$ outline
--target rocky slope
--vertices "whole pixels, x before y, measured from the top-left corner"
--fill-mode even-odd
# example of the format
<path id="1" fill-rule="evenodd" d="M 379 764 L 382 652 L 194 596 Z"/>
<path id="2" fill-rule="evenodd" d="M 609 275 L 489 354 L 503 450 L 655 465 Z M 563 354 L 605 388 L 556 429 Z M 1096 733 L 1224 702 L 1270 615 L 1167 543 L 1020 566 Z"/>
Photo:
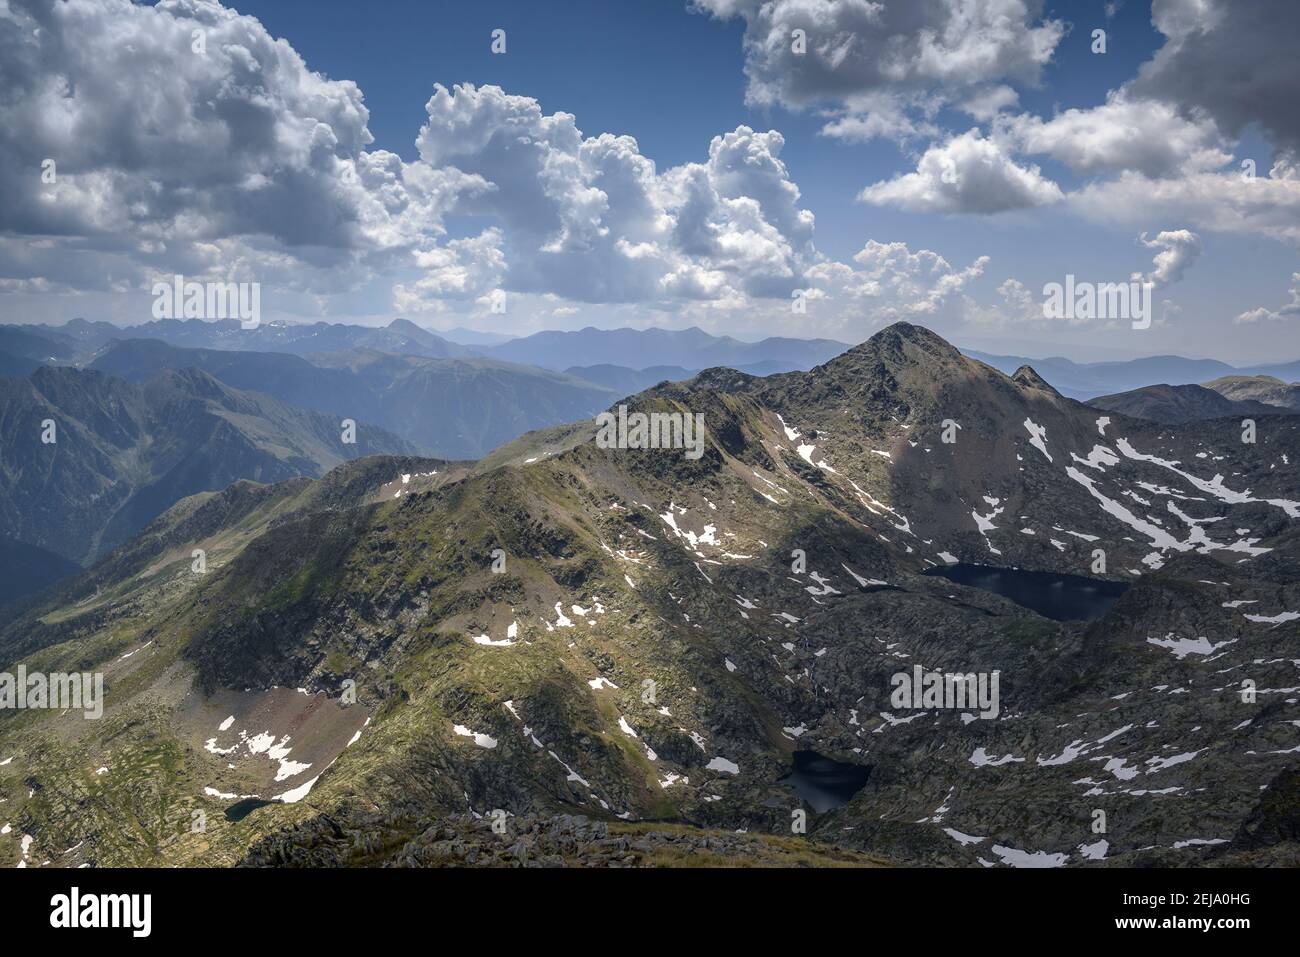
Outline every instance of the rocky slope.
<path id="1" fill-rule="evenodd" d="M 1205 383 L 1205 388 L 1213 390 L 1228 399 L 1236 401 L 1253 401 L 1287 410 L 1300 411 L 1300 383 L 1287 383 L 1275 377 L 1266 375 L 1229 375 Z"/>
<path id="2" fill-rule="evenodd" d="M 610 822 L 589 819 L 584 815 L 526 816 L 504 821 L 495 828 L 492 820 L 470 814 L 443 817 L 431 823 L 399 814 L 384 814 L 345 808 L 333 813 L 323 814 L 259 841 L 240 865 L 258 867 L 304 867 L 374 866 L 397 867 L 544 867 L 870 867 L 884 864 L 877 858 L 820 841 L 704 829 L 674 824 Z"/>
<path id="3" fill-rule="evenodd" d="M 0 806 L 14 863 L 506 863 L 515 844 L 552 863 L 713 863 L 754 852 L 722 831 L 806 849 L 812 863 L 876 861 L 973 866 L 1294 863 L 1300 489 L 1294 475 L 1300 432 L 1291 416 L 1262 419 L 1254 444 L 1229 420 L 1175 428 L 1088 408 L 1058 395 L 1028 367 L 1009 377 L 962 355 L 929 331 L 900 323 L 815 370 L 759 379 L 721 368 L 636 396 L 632 410 L 703 413 L 708 440 L 698 460 L 676 450 L 599 448 L 592 422 L 527 435 L 470 468 L 373 458 L 313 482 L 230 489 L 206 521 L 186 527 L 209 503 L 177 505 L 146 537 L 148 560 L 124 549 L 0 632 L 0 666 L 103 668 L 110 693 L 103 721 L 29 712 L 0 719 Z M 1106 577 L 1131 586 L 1102 619 L 1052 621 L 996 595 L 924 573 L 959 561 Z M 890 699 L 896 674 L 923 669 L 1000 675 L 1000 708 L 987 719 L 966 708 L 902 708 Z M 783 781 L 797 750 L 869 768 L 865 784 L 844 804 L 822 812 Z M 198 540 L 213 545 L 207 574 L 194 574 L 186 556 Z M 603 842 L 625 839 L 669 852 L 664 857 Z M 689 829 L 657 844 L 658 821 Z M 606 828 L 575 835 L 574 813 Z"/>

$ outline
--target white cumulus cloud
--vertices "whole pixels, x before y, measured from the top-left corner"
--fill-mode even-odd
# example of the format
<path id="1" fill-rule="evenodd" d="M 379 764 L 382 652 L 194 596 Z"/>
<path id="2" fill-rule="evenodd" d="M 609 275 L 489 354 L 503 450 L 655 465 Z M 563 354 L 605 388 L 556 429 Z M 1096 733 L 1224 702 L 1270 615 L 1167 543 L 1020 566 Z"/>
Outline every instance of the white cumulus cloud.
<path id="1" fill-rule="evenodd" d="M 1042 4 L 1033 0 L 930 0 L 908 3 L 887 3 L 868 0 L 695 0 L 693 7 L 721 19 L 743 18 L 746 27 L 743 41 L 748 102 L 755 105 L 801 108 L 819 103 L 838 114 L 825 132 L 861 139 L 869 135 L 895 135 L 915 132 L 911 123 L 899 121 L 906 112 L 987 93 L 987 88 L 1008 79 L 1034 83 L 1064 34 L 1064 22 L 1042 17 Z"/>
<path id="2" fill-rule="evenodd" d="M 1006 118 L 999 125 L 999 131 L 1008 136 L 1022 153 L 1046 154 L 1083 174 L 1132 170 L 1154 177 L 1220 167 L 1232 159 L 1224 150 L 1215 124 L 1206 118 L 1188 119 L 1172 104 L 1149 100 L 1135 100 L 1119 92 L 1112 94 L 1103 105 L 1088 109 L 1068 109 L 1045 121 L 1028 113 Z"/>
<path id="3" fill-rule="evenodd" d="M 1294 273 L 1291 278 L 1291 286 L 1288 292 L 1288 302 L 1277 309 L 1269 309 L 1265 307 L 1261 307 L 1241 313 L 1233 321 L 1240 324 L 1249 324 L 1264 321 L 1276 322 L 1289 320 L 1300 316 L 1300 273 Z"/>
<path id="4" fill-rule="evenodd" d="M 1200 236 L 1186 229 L 1160 231 L 1153 239 L 1148 239 L 1144 233 L 1139 239 L 1146 247 L 1160 250 L 1153 259 L 1153 268 L 1141 278 L 1145 281 L 1153 283 L 1156 288 L 1161 288 L 1181 279 L 1186 271 L 1201 255 L 1203 248 Z"/>
<path id="5" fill-rule="evenodd" d="M 863 202 L 879 205 L 890 205 L 914 212 L 993 213 L 1054 203 L 1062 197 L 1060 187 L 1042 175 L 1038 167 L 1017 165 L 996 140 L 985 138 L 976 128 L 926 150 L 914 171 L 867 187 L 858 196 Z"/>

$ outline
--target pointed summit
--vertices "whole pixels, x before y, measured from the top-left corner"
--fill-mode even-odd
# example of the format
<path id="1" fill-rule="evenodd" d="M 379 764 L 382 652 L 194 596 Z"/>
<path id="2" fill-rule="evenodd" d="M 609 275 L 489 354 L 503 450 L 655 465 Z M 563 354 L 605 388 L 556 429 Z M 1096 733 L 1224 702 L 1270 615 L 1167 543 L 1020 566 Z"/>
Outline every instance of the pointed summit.
<path id="1" fill-rule="evenodd" d="M 177 393 L 196 398 L 217 400 L 232 395 L 232 390 L 208 373 L 194 366 L 180 368 L 169 368 L 161 370 L 144 384 L 146 394 L 155 397 L 173 393 Z"/>
<path id="2" fill-rule="evenodd" d="M 385 327 L 389 330 L 399 331 L 405 333 L 419 335 L 428 333 L 429 331 L 408 319 L 401 317 L 396 317 Z"/>
<path id="3" fill-rule="evenodd" d="M 958 355 L 959 351 L 946 340 L 928 328 L 903 321 L 899 321 L 888 326 L 868 339 L 860 348 L 870 345 L 898 349 L 908 346 L 918 347 L 933 354 L 948 356 Z"/>
<path id="4" fill-rule="evenodd" d="M 916 370 L 927 369 L 930 377 L 944 375 L 967 362 L 957 349 L 937 334 L 924 327 L 905 322 L 897 322 L 881 330 L 865 341 L 825 364 L 822 368 L 835 375 L 877 376 L 886 371 L 892 374 L 914 374 Z"/>
<path id="5" fill-rule="evenodd" d="M 1019 367 L 1013 375 L 1012 380 L 1023 388 L 1028 388 L 1046 392 L 1055 396 L 1059 396 L 1058 392 L 1029 365 L 1025 364 Z"/>

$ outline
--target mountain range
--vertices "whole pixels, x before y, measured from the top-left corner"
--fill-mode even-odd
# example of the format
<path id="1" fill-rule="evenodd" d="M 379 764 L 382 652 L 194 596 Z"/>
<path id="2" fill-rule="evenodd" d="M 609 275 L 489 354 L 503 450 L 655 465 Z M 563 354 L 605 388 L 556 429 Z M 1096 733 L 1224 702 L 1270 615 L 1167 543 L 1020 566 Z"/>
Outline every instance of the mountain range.
<path id="1" fill-rule="evenodd" d="M 102 722 L 51 712 L 0 717 L 0 795 L 13 836 L 0 855 L 64 865 L 590 863 L 620 846 L 629 862 L 663 863 L 703 842 L 713 862 L 890 863 L 985 867 L 1300 863 L 1296 824 L 1294 620 L 1300 619 L 1299 419 L 1282 414 L 1261 417 L 1255 442 L 1245 443 L 1234 417 L 1170 425 L 1078 404 L 1026 365 L 1008 375 L 968 357 L 925 328 L 898 323 L 814 369 L 759 377 L 720 367 L 628 397 L 624 414 L 703 415 L 706 440 L 699 458 L 679 448 L 610 447 L 590 419 L 528 433 L 472 464 L 380 455 L 339 465 L 319 479 L 247 482 L 182 500 L 83 574 L 49 589 L 0 630 L 0 668 L 102 669 L 109 692 Z M 1048 617 L 992 591 L 945 577 L 973 564 L 1066 580 L 1085 575 L 1117 596 L 1092 618 Z M 913 670 L 1001 676 L 995 712 L 900 705 L 892 689 Z M 826 804 L 796 774 L 810 755 L 853 773 L 852 793 Z M 207 550 L 207 571 L 193 571 L 192 549 Z"/>
<path id="2" fill-rule="evenodd" d="M 826 361 L 849 348 L 848 344 L 826 339 L 801 339 L 770 337 L 757 342 L 743 342 L 728 336 L 714 336 L 699 329 L 671 330 L 655 328 L 639 330 L 625 328 L 609 330 L 588 327 L 578 331 L 545 331 L 489 347 L 485 351 L 498 358 L 537 365 L 544 368 L 561 369 L 577 365 L 617 365 L 639 369 L 654 366 L 675 366 L 699 369 L 715 366 L 740 367 L 772 362 L 787 369 L 807 369 Z"/>
<path id="3" fill-rule="evenodd" d="M 607 388 L 561 373 L 484 358 L 439 359 L 360 348 L 305 358 L 285 353 L 181 348 L 155 340 L 128 340 L 111 342 L 89 366 L 139 383 L 167 369 L 195 367 L 234 388 L 261 391 L 303 408 L 380 423 L 431 454 L 449 458 L 477 458 L 528 430 L 593 415 L 616 397 Z"/>
<path id="4" fill-rule="evenodd" d="M 1081 400 L 1138 389 L 1153 384 L 1174 385 L 1197 384 L 1227 376 L 1270 376 L 1293 381 L 1300 379 L 1300 361 L 1237 368 L 1219 360 L 1192 359 L 1176 356 L 1160 356 L 1089 363 L 1078 363 L 1059 357 L 1032 359 L 1021 356 L 998 355 L 967 349 L 966 354 L 1009 374 L 1022 365 L 1030 364 L 1062 394 Z"/>
<path id="5" fill-rule="evenodd" d="M 639 364 L 657 358 L 720 359 L 718 363 L 757 377 L 798 370 L 844 351 L 842 342 L 769 339 L 755 344 L 711 336 L 699 330 L 594 330 L 542 334 L 504 341 L 484 335 L 474 347 L 452 343 L 403 319 L 382 328 L 342 325 L 273 323 L 244 331 L 236 321 L 160 320 L 137 328 L 165 338 L 131 339 L 110 323 L 74 320 L 63 326 L 0 326 L 0 369 L 19 379 L 49 367 L 91 368 L 142 386 L 168 371 L 198 369 L 232 389 L 261 394 L 295 408 L 382 426 L 381 447 L 391 451 L 405 449 L 447 459 L 478 459 L 526 432 L 593 415 L 618 400 L 666 381 L 687 381 L 703 371 L 697 366 L 665 364 L 634 367 L 606 362 L 551 369 L 479 355 L 500 346 L 542 363 L 559 363 L 562 358 L 618 358 Z M 1184 422 L 1230 415 L 1261 415 L 1300 407 L 1294 388 L 1274 377 L 1234 375 L 1197 385 L 1152 385 L 1090 400 L 1092 405 L 1163 422 Z M 12 521 L 6 527 L 15 541 L 80 561 L 101 554 L 82 526 L 84 510 L 62 508 L 47 513 L 41 528 Z M 188 482 L 154 485 L 141 514 L 129 509 L 119 518 L 125 531 L 110 533 L 110 545 L 191 490 L 219 488 L 233 479 L 266 477 L 265 464 L 253 457 L 204 477 L 201 456 Z M 1112 380 L 1141 373 L 1210 374 L 1223 365 L 1174 358 L 1087 365 L 1045 359 L 1059 382 L 1099 374 Z M 299 460 L 283 457 L 281 468 L 315 476 L 335 460 L 314 453 Z M 14 575 L 16 594 L 49 582 L 60 561 L 34 562 L 50 574 Z M 297 435 L 280 444 L 302 448 L 313 440 Z M 984 356 L 1009 371 L 1015 357 Z M 290 351 L 261 351 L 256 344 Z M 97 475 L 100 465 L 82 466 Z"/>
<path id="6" fill-rule="evenodd" d="M 124 329 L 106 322 L 75 319 L 63 325 L 0 326 L 0 366 L 29 371 L 34 362 L 85 363 L 116 338 L 156 339 L 180 347 L 289 353 L 301 356 L 359 348 L 436 358 L 487 357 L 560 371 L 577 367 L 612 366 L 639 372 L 654 366 L 669 366 L 694 372 L 713 366 L 727 366 L 760 375 L 811 368 L 847 350 L 848 344 L 827 339 L 808 340 L 776 337 L 750 343 L 692 328 L 683 330 L 645 329 L 546 331 L 518 338 L 458 328 L 439 334 L 400 317 L 384 328 L 323 322 L 304 324 L 272 322 L 244 331 L 236 320 L 156 320 Z M 1202 384 L 1226 376 L 1271 376 L 1287 383 L 1300 379 L 1300 360 L 1237 368 L 1218 360 L 1163 356 L 1084 363 L 1060 357 L 1033 358 L 966 349 L 964 353 L 1009 374 L 1027 363 L 1064 395 L 1084 400 L 1152 385 Z"/>
<path id="7" fill-rule="evenodd" d="M 381 452 L 401 453 L 413 450 L 412 444 L 366 422 L 357 422 L 354 443 L 345 442 L 340 418 L 289 406 L 265 394 L 234 389 L 195 368 L 165 369 L 135 383 L 94 370 L 42 366 L 24 378 L 0 378 L 0 536 L 36 546 L 75 562 L 91 562 L 138 532 L 148 522 L 187 495 L 222 489 L 239 478 L 271 483 L 302 475 L 319 476 L 344 460 Z"/>
<path id="8" fill-rule="evenodd" d="M 399 317 L 383 327 L 321 322 L 311 323 L 266 322 L 245 330 L 238 320 L 156 320 L 124 328 L 102 321 L 72 320 L 64 325 L 0 326 L 0 352 L 23 358 L 87 359 L 117 338 L 151 339 L 186 348 L 289 353 L 302 356 L 358 349 L 435 358 L 483 357 L 559 371 L 574 365 L 612 364 L 640 370 L 653 365 L 673 365 L 698 369 L 711 365 L 758 366 L 769 371 L 809 368 L 848 349 L 848 344 L 825 339 L 770 338 L 748 343 L 726 336 L 714 336 L 697 328 L 673 330 L 655 328 L 602 330 L 591 327 L 576 331 L 546 331 L 515 338 L 461 329 L 451 330 L 445 337 Z"/>

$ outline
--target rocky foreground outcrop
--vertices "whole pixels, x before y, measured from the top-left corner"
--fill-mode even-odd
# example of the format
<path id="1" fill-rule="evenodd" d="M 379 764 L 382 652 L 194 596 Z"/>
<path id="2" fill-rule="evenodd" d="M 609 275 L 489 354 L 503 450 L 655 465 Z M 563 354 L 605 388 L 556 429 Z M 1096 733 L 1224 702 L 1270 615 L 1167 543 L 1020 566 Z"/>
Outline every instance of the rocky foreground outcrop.
<path id="1" fill-rule="evenodd" d="M 404 815 L 345 810 L 332 814 L 324 814 L 265 839 L 252 848 L 240 866 L 281 867 L 385 866 L 390 867 L 701 867 L 705 866 L 768 867 L 883 866 L 880 859 L 800 837 L 788 838 L 700 829 L 678 824 L 606 823 L 578 815 L 504 817 L 499 820 L 463 815 L 422 822 Z"/>

